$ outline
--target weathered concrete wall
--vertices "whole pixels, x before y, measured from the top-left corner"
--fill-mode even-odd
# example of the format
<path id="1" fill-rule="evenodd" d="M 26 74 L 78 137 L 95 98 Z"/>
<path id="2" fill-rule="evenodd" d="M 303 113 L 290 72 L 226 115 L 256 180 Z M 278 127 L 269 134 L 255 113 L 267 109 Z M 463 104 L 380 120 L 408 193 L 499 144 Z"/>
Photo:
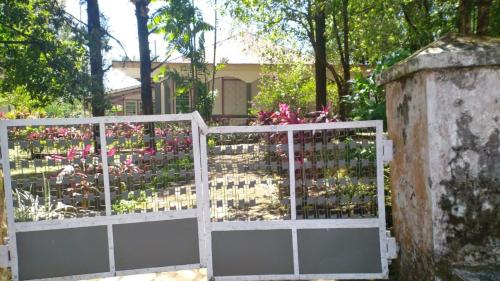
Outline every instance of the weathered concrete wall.
<path id="1" fill-rule="evenodd" d="M 428 265 L 432 263 L 433 250 L 432 239 L 432 212 L 429 185 L 427 179 L 429 174 L 428 159 L 428 142 L 426 84 L 426 76 L 423 72 L 416 75 L 388 84 L 386 90 L 388 94 L 387 105 L 387 116 L 389 132 L 389 138 L 394 142 L 394 158 L 390 165 L 391 175 L 392 201 L 394 232 L 402 253 L 399 260 L 400 267 L 408 269 L 415 273 L 415 280 L 424 280 L 431 269 Z"/>
<path id="2" fill-rule="evenodd" d="M 435 254 L 438 259 L 458 264 L 471 265 L 500 265 L 500 87 L 500 66 L 498 67 L 484 67 L 449 69 L 429 72 L 427 76 L 427 84 L 429 119 L 429 162 L 431 166 L 429 182 L 432 196 L 434 228 L 433 233 Z"/>
<path id="3" fill-rule="evenodd" d="M 389 136 L 394 142 L 394 159 L 391 164 L 391 181 L 393 209 L 394 233 L 400 248 L 399 257 L 396 263 L 400 280 L 454 280 L 453 268 L 475 266 L 499 268 L 500 262 L 500 55 L 500 40 L 485 38 L 462 38 L 451 36 L 437 41 L 388 71 L 379 78 L 379 82 L 385 85 L 387 100 L 387 112 Z"/>

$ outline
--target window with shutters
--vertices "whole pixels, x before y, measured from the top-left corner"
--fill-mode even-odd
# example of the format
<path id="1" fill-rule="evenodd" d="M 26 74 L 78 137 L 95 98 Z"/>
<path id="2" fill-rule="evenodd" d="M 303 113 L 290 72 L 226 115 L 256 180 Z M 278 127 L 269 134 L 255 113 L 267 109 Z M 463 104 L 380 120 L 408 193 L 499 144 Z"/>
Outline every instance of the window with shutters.
<path id="1" fill-rule="evenodd" d="M 126 100 L 125 102 L 124 111 L 125 115 L 137 115 L 137 101 L 133 100 Z"/>

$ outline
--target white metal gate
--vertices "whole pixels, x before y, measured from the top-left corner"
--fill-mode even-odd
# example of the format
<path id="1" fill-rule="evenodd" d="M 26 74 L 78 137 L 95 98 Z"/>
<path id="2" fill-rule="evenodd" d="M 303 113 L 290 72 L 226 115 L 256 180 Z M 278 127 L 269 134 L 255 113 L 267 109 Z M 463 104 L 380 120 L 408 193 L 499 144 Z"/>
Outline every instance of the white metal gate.
<path id="1" fill-rule="evenodd" d="M 204 194 L 205 217 L 207 230 L 208 275 L 218 280 L 285 280 L 330 278 L 335 279 L 370 279 L 387 278 L 390 242 L 386 234 L 383 172 L 384 144 L 381 120 L 358 122 L 264 126 L 233 126 L 209 128 L 208 134 L 201 136 L 201 150 L 204 186 L 209 186 L 209 192 Z"/>
<path id="2" fill-rule="evenodd" d="M 388 261 L 394 254 L 393 240 L 386 236 L 384 205 L 383 172 L 384 150 L 390 148 L 382 138 L 382 121 L 270 126 L 207 127 L 198 113 L 190 114 L 62 119 L 10 120 L 0 122 L 2 163 L 4 176 L 9 239 L 8 244 L 0 253 L 8 256 L 14 280 L 63 279 L 80 279 L 207 267 L 209 279 L 226 280 L 308 279 L 323 278 L 347 279 L 388 278 Z"/>
<path id="3" fill-rule="evenodd" d="M 191 113 L 176 115 L 107 117 L 69 119 L 46 119 L 1 121 L 0 126 L 1 146 L 8 219 L 10 263 L 14 280 L 26 280 L 51 278 L 76 279 L 132 274 L 144 272 L 174 270 L 200 267 L 204 257 L 203 222 L 200 204 L 202 196 L 200 165 L 198 124 Z M 146 128 L 154 123 L 155 136 L 148 134 Z"/>

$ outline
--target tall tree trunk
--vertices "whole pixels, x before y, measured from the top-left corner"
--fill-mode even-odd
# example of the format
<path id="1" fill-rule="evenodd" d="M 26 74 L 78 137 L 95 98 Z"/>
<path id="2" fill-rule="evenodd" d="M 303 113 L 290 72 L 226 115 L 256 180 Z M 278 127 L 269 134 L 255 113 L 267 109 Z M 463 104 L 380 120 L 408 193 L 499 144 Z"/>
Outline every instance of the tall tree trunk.
<path id="1" fill-rule="evenodd" d="M 104 71 L 103 70 L 103 63 L 101 51 L 102 51 L 102 37 L 103 33 L 101 29 L 99 8 L 97 0 L 87 0 L 88 31 L 89 37 L 89 52 L 90 60 L 91 82 L 91 96 L 92 116 L 104 116 L 106 107 L 103 80 Z"/>
<path id="2" fill-rule="evenodd" d="M 471 22 L 471 16 L 473 0 L 460 0 L 459 4 L 458 13 L 458 27 L 459 33 L 463 35 L 467 35 L 472 33 Z"/>
<path id="3" fill-rule="evenodd" d="M 151 115 L 154 113 L 153 108 L 152 94 L 151 65 L 150 51 L 149 46 L 149 42 L 148 38 L 149 32 L 147 24 L 148 22 L 148 8 L 149 0 L 136 0 L 135 2 L 138 36 L 139 41 L 140 63 L 141 91 L 142 110 L 144 115 Z"/>
<path id="4" fill-rule="evenodd" d="M 343 43 L 342 47 L 343 58 L 342 62 L 343 74 L 342 85 L 339 90 L 339 115 L 342 120 L 346 119 L 349 113 L 348 105 L 345 101 L 345 97 L 350 94 L 350 88 L 349 84 L 351 71 L 350 66 L 350 61 L 349 38 L 349 23 L 348 4 L 348 0 L 342 0 L 342 13 Z"/>
<path id="5" fill-rule="evenodd" d="M 477 30 L 477 34 L 480 35 L 487 35 L 489 31 L 489 22 L 490 12 L 493 0 L 481 0 L 479 1 L 478 2 L 478 11 Z"/>
<path id="6" fill-rule="evenodd" d="M 327 92 L 326 61 L 326 41 L 325 34 L 326 22 L 326 18 L 324 10 L 320 10 L 314 17 L 315 27 L 315 66 L 316 93 L 316 110 L 322 110 L 326 106 L 327 102 Z"/>
<path id="7" fill-rule="evenodd" d="M 149 19 L 148 14 L 148 10 L 149 0 L 135 0 L 136 15 L 138 35 L 140 58 L 141 95 L 142 109 L 144 115 L 154 115 L 154 110 L 152 98 L 151 62 L 149 44 L 148 35 L 149 37 L 149 32 L 147 24 Z M 151 148 L 155 148 L 154 135 L 154 122 L 146 123 L 145 133 L 150 136 L 149 147 Z M 156 102 L 162 102 L 160 100 Z"/>
<path id="8" fill-rule="evenodd" d="M 101 29 L 99 8 L 98 4 L 98 0 L 87 0 L 87 8 L 89 44 L 90 67 L 91 75 L 91 98 L 92 116 L 105 116 L 106 103 L 103 79 L 104 73 L 103 69 L 102 48 L 102 39 L 103 33 Z M 94 151 L 97 153 L 102 148 L 98 139 L 100 136 L 100 128 L 98 124 L 93 125 L 93 133 Z"/>

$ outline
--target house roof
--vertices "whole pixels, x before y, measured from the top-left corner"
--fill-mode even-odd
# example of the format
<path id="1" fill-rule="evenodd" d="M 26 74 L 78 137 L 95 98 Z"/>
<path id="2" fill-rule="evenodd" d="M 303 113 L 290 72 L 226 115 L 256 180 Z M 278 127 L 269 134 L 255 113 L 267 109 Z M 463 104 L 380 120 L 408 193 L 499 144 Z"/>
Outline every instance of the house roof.
<path id="1" fill-rule="evenodd" d="M 134 90 L 142 88 L 141 87 L 141 85 L 136 85 L 132 86 L 116 89 L 108 91 L 107 94 L 111 95 L 116 94 L 122 94 L 127 91 L 131 91 Z"/>

